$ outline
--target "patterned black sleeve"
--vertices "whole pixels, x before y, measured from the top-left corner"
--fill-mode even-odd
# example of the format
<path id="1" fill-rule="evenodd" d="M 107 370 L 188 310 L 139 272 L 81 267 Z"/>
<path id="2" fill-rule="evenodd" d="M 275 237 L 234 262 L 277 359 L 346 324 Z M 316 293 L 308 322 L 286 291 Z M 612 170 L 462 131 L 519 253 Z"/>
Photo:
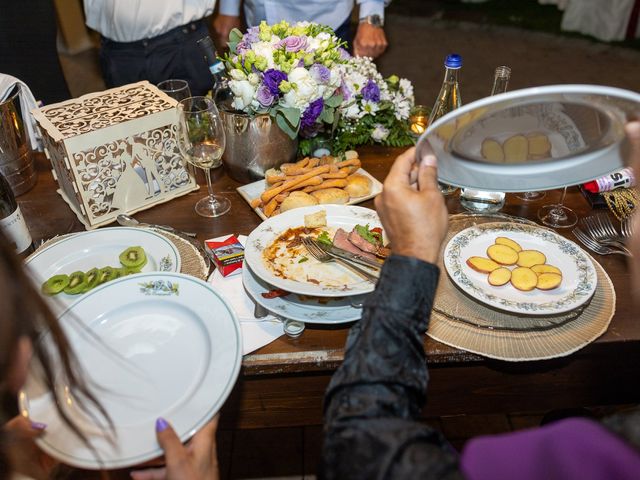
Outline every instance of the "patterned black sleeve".
<path id="1" fill-rule="evenodd" d="M 426 398 L 428 376 L 423 345 L 423 335 L 427 328 L 439 274 L 437 266 L 410 257 L 392 256 L 385 262 L 376 291 L 366 300 L 361 321 L 354 326 L 348 336 L 344 361 L 331 380 L 325 399 L 325 437 L 321 470 L 321 477 L 329 479 L 388 479 L 421 478 L 456 479 L 462 477 L 458 471 L 457 455 L 439 432 L 419 422 L 419 415 Z"/>

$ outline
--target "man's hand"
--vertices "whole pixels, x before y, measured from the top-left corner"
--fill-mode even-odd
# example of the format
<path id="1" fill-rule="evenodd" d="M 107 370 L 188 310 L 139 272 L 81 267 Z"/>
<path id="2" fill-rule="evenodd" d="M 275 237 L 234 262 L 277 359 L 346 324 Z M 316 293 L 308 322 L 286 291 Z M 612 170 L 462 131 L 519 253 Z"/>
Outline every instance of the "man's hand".
<path id="1" fill-rule="evenodd" d="M 165 453 L 166 467 L 157 469 L 150 469 L 131 472 L 133 480 L 219 480 L 219 474 L 217 457 L 216 436 L 218 421 L 218 414 L 213 419 L 197 432 L 186 447 L 181 443 L 179 438 L 171 426 L 164 419 L 157 419 L 156 428 L 158 441 Z"/>
<path id="2" fill-rule="evenodd" d="M 382 193 L 375 199 L 375 205 L 391 245 L 393 253 L 417 258 L 432 263 L 436 262 L 447 231 L 448 221 L 448 214 L 443 197 L 438 188 L 437 177 L 437 161 L 435 155 L 429 154 L 419 160 L 419 166 L 415 162 L 415 148 L 411 148 L 397 158 L 385 180 Z"/>
<path id="3" fill-rule="evenodd" d="M 386 50 L 388 43 L 383 29 L 365 22 L 359 24 L 353 44 L 354 54 L 356 56 L 367 56 L 375 59 L 382 54 Z"/>
<path id="4" fill-rule="evenodd" d="M 217 37 L 216 45 L 227 47 L 230 32 L 235 28 L 241 28 L 240 16 L 233 16 L 218 14 L 213 22 L 213 27 Z"/>
<path id="5" fill-rule="evenodd" d="M 640 171 L 640 120 L 635 120 L 625 124 L 625 132 L 627 136 L 628 144 L 627 159 L 627 164 L 633 168 L 637 176 Z M 631 221 L 633 222 L 633 234 L 629 242 L 629 247 L 634 255 L 634 261 L 631 261 L 632 277 L 632 288 L 634 293 L 640 293 L 640 257 L 640 215 L 635 214 Z M 635 298 L 638 298 L 638 295 L 631 295 Z"/>

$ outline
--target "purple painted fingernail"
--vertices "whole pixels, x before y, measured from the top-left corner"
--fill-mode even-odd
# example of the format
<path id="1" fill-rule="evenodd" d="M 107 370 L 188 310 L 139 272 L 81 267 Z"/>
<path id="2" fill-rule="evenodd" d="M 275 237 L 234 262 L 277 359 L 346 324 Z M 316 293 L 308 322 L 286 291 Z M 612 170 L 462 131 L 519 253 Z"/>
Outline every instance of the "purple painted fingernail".
<path id="1" fill-rule="evenodd" d="M 156 420 L 156 432 L 161 432 L 168 428 L 169 424 L 164 418 L 160 417 Z"/>
<path id="2" fill-rule="evenodd" d="M 30 423 L 32 428 L 36 430 L 45 430 L 48 424 L 44 423 L 31 421 Z"/>

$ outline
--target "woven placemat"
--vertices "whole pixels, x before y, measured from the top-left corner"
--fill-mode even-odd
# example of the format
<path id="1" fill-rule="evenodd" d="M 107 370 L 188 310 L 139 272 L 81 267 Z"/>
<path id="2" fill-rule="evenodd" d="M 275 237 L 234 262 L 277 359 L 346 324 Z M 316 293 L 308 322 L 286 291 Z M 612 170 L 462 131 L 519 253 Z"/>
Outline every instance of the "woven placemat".
<path id="1" fill-rule="evenodd" d="M 537 317 L 518 316 L 487 307 L 468 297 L 451 282 L 441 261 L 440 266 L 442 272 L 435 299 L 428 335 L 436 340 L 451 346 L 492 358 L 509 361 L 525 361 L 547 359 L 569 355 L 593 341 L 605 332 L 615 312 L 616 297 L 612 282 L 602 267 L 592 258 L 597 271 L 598 285 L 590 303 L 580 310 L 557 316 Z M 492 216 L 468 216 L 462 215 L 451 219 L 447 241 L 456 234 L 467 227 L 497 220 Z"/>
<path id="2" fill-rule="evenodd" d="M 208 278 L 209 269 L 210 263 L 198 250 L 191 242 L 181 237 L 160 229 L 148 229 L 156 233 L 162 235 L 175 245 L 179 253 L 181 262 L 181 273 L 193 276 L 205 280 Z M 44 248 L 74 234 L 72 233 L 54 237 L 42 243 L 37 250 Z"/>

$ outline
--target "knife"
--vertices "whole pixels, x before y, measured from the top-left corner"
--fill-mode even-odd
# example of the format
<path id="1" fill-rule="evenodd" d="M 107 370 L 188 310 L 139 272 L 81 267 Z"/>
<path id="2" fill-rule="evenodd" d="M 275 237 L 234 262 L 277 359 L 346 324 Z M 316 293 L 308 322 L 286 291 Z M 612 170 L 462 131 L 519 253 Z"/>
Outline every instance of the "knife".
<path id="1" fill-rule="evenodd" d="M 382 264 L 379 262 L 357 254 L 352 253 L 334 246 L 330 247 L 317 241 L 315 241 L 319 246 L 329 253 L 343 259 L 347 260 L 378 270 L 382 269 Z"/>

